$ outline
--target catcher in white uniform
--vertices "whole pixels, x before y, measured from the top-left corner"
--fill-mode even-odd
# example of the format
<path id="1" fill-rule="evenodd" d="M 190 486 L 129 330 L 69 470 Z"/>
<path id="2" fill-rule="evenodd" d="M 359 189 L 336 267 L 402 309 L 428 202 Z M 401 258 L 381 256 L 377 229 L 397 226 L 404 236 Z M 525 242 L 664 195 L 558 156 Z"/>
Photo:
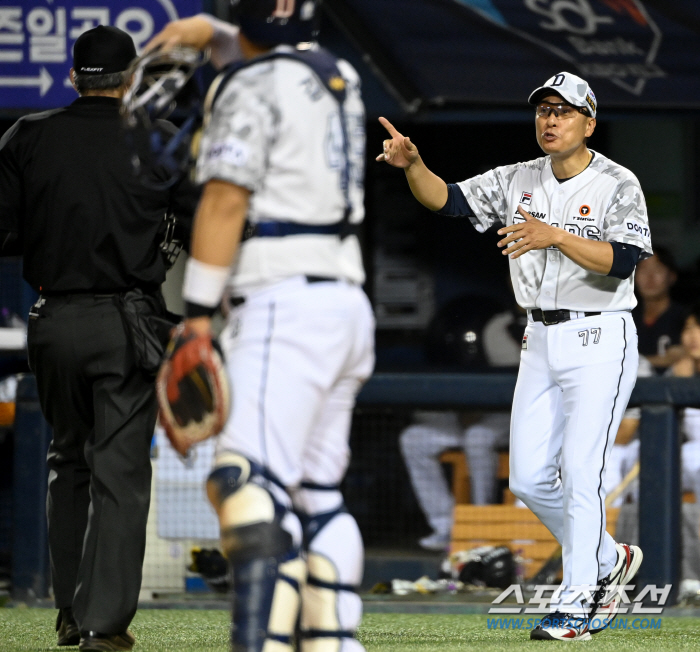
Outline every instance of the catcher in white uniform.
<path id="1" fill-rule="evenodd" d="M 546 156 L 532 161 L 500 167 L 457 184 L 448 185 L 425 166 L 414 144 L 383 118 L 379 119 L 391 135 L 377 159 L 404 169 L 413 194 L 426 207 L 443 214 L 468 217 L 480 232 L 499 222 L 502 253 L 509 256 L 512 281 L 518 303 L 528 311 L 528 325 L 523 339 L 520 370 L 512 408 L 510 454 L 510 488 L 541 519 L 563 547 L 563 584 L 551 612 L 531 633 L 531 639 L 582 640 L 606 627 L 617 608 L 614 588 L 631 582 L 643 557 L 640 548 L 616 543 L 605 530 L 604 468 L 634 384 L 638 365 L 637 334 L 630 312 L 634 306 L 633 273 L 637 261 L 652 254 L 645 201 L 638 180 L 631 172 L 598 153 L 588 149 L 586 143 L 596 127 L 596 98 L 585 80 L 563 71 L 530 94 L 529 102 L 536 106 L 536 139 Z"/>
<path id="2" fill-rule="evenodd" d="M 360 286 L 365 279 L 356 227 L 363 220 L 364 112 L 358 75 L 348 63 L 309 42 L 303 48 L 290 45 L 314 40 L 317 8 L 314 1 L 242 0 L 234 6 L 241 31 L 203 15 L 171 24 L 154 42 L 214 46 L 213 61 L 221 63 L 243 56 L 243 61 L 227 68 L 211 87 L 197 167 L 197 181 L 204 183 L 183 290 L 187 306 L 186 327 L 209 336 L 210 316 L 222 300 L 230 312 L 220 340 L 231 386 L 232 413 L 218 440 L 215 467 L 207 483 L 208 494 L 219 515 L 223 547 L 233 569 L 233 652 L 293 650 L 299 603 L 301 651 L 359 652 L 365 649 L 353 636 L 363 613 L 358 591 L 363 569 L 363 546 L 357 523 L 345 509 L 339 487 L 349 461 L 348 436 L 356 394 L 373 369 L 374 320 L 369 302 Z"/>

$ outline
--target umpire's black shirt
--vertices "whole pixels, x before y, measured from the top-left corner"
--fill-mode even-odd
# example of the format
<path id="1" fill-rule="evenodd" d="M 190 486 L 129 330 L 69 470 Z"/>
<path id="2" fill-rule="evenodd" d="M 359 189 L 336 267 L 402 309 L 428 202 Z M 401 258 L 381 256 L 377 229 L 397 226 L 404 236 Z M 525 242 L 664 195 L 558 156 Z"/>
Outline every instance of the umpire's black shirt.
<path id="1" fill-rule="evenodd" d="M 157 246 L 166 211 L 191 224 L 198 197 L 197 191 L 186 178 L 173 188 L 159 191 L 144 186 L 134 174 L 131 165 L 132 152 L 126 140 L 119 113 L 120 100 L 102 96 L 84 96 L 68 107 L 23 117 L 0 139 L 0 246 L 7 233 L 18 235 L 18 253 L 24 257 L 24 277 L 35 290 L 42 293 L 113 292 L 138 287 L 148 290 L 157 288 L 165 279 L 165 264 Z M 164 170 L 153 170 L 154 180 L 164 179 Z"/>

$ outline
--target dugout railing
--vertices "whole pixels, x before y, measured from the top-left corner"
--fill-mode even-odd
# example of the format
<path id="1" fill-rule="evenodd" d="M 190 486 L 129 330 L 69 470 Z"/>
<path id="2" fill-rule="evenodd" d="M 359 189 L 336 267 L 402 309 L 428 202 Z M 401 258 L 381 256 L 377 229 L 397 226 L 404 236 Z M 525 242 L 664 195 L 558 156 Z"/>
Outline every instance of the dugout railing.
<path id="1" fill-rule="evenodd" d="M 639 544 L 644 552 L 644 560 L 637 581 L 637 586 L 673 584 L 667 605 L 677 602 L 681 565 L 681 487 L 680 436 L 676 410 L 685 407 L 700 408 L 700 379 L 655 377 L 638 379 L 628 405 L 641 407 L 640 437 Z M 358 397 L 358 406 L 384 406 L 432 409 L 511 408 L 516 375 L 431 373 L 415 374 L 393 373 L 377 373 L 366 384 Z"/>
<path id="2" fill-rule="evenodd" d="M 700 407 L 700 379 L 670 378 L 644 378 L 638 380 L 629 404 L 642 407 L 640 430 L 640 449 L 639 542 L 645 556 L 637 586 L 674 584 L 668 604 L 676 602 L 681 564 L 681 494 L 680 439 L 677 416 L 678 407 Z M 15 435 L 13 498 L 12 592 L 14 599 L 25 600 L 45 596 L 48 591 L 48 565 L 45 518 L 46 472 L 45 460 L 50 434 L 39 408 L 34 378 L 26 375 L 18 389 Z M 516 381 L 515 374 L 460 374 L 440 373 L 400 374 L 376 373 L 366 384 L 358 397 L 358 408 L 386 407 L 405 410 L 420 409 L 510 408 Z"/>

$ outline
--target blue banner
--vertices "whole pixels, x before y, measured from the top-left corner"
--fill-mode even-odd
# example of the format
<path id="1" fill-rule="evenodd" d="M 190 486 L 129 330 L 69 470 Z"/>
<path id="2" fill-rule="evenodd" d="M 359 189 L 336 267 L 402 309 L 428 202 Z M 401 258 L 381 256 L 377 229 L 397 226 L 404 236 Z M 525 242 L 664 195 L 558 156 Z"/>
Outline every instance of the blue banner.
<path id="1" fill-rule="evenodd" d="M 411 0 L 327 0 L 328 7 L 350 9 L 364 29 L 358 37 L 407 106 L 441 108 L 481 105 L 524 106 L 530 92 L 554 74 L 566 70 L 584 77 L 594 90 L 601 108 L 700 108 L 700 2 L 696 0 Z"/>
<path id="2" fill-rule="evenodd" d="M 27 109 L 53 108 L 69 104 L 77 97 L 69 79 L 69 71 L 72 65 L 72 50 L 74 42 L 83 32 L 101 24 L 119 27 L 131 35 L 138 50 L 170 20 L 192 15 L 201 11 L 202 0 L 21 0 L 16 3 L 11 0 L 0 6 L 0 108 Z"/>

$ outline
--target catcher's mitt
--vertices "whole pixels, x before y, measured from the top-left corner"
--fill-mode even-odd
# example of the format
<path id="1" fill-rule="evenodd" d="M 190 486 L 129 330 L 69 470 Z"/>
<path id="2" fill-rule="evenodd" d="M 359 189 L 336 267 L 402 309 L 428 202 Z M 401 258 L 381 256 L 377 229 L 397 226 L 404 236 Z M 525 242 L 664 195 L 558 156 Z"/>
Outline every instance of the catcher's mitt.
<path id="1" fill-rule="evenodd" d="M 217 434 L 222 430 L 228 417 L 230 406 L 230 391 L 222 358 L 210 336 L 201 336 L 181 322 L 174 331 L 156 380 L 157 395 L 160 409 L 160 420 L 173 447 L 180 455 L 185 456 L 190 446 Z"/>

